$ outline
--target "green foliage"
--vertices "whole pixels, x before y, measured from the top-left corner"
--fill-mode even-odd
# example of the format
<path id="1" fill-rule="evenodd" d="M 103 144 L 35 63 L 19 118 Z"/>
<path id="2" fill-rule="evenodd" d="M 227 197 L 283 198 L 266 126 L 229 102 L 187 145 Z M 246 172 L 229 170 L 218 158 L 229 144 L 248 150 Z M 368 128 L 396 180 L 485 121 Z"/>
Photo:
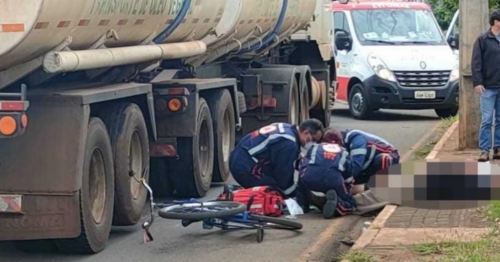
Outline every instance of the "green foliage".
<path id="1" fill-rule="evenodd" d="M 433 5 L 434 14 L 440 26 L 443 30 L 447 30 L 452 19 L 459 6 L 459 0 L 428 0 L 432 7 Z M 495 9 L 500 8 L 500 0 L 489 0 L 489 5 L 490 9 Z"/>

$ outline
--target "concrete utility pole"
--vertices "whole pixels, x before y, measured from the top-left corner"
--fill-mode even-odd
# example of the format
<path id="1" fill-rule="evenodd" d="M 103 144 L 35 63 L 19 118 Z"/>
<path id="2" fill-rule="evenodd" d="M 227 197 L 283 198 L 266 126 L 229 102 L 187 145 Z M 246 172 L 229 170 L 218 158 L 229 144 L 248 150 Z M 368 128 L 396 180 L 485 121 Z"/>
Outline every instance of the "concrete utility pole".
<path id="1" fill-rule="evenodd" d="M 478 147 L 478 134 L 480 123 L 480 117 L 479 96 L 475 94 L 472 81 L 471 64 L 471 60 L 473 45 L 476 38 L 489 27 L 488 21 L 489 15 L 489 4 L 487 0 L 459 0 L 459 17 L 460 67 L 460 83 L 459 100 L 460 105 L 459 114 L 459 150 L 470 149 L 474 149 Z"/>

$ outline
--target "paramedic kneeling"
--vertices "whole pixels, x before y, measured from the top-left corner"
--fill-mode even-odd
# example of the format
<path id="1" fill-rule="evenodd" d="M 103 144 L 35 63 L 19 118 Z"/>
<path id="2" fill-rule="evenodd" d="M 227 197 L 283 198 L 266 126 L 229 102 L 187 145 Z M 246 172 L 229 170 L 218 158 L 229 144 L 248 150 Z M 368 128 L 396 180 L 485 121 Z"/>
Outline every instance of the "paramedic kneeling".
<path id="1" fill-rule="evenodd" d="M 229 163 L 229 168 L 234 178 L 242 187 L 247 188 L 259 186 L 269 186 L 276 187 L 284 192 L 288 196 L 295 192 L 296 185 L 294 181 L 294 162 L 298 159 L 301 148 L 310 142 L 317 142 L 323 137 L 323 125 L 318 119 L 310 119 L 305 121 L 299 126 L 283 123 L 276 123 L 266 126 L 247 135 L 237 144 L 230 156 Z"/>
<path id="2" fill-rule="evenodd" d="M 301 161 L 299 169 L 299 183 L 306 190 L 310 190 L 326 194 L 326 201 L 322 209 L 324 218 L 329 219 L 337 216 L 341 216 L 351 214 L 356 207 L 356 201 L 350 193 L 350 189 L 353 178 L 350 173 L 350 167 L 351 161 L 347 151 L 337 144 L 329 143 L 316 144 L 309 149 L 306 155 Z"/>
<path id="3" fill-rule="evenodd" d="M 387 168 L 392 165 L 399 164 L 400 157 L 397 148 L 387 141 L 375 135 L 359 130 L 354 129 L 340 132 L 342 139 L 341 145 L 347 149 L 350 155 L 352 163 L 351 173 L 354 177 L 354 185 L 362 185 L 367 183 L 371 177 L 380 171 Z M 367 190 L 366 187 L 359 191 Z M 361 192 L 353 192 L 353 194 L 359 193 Z"/>

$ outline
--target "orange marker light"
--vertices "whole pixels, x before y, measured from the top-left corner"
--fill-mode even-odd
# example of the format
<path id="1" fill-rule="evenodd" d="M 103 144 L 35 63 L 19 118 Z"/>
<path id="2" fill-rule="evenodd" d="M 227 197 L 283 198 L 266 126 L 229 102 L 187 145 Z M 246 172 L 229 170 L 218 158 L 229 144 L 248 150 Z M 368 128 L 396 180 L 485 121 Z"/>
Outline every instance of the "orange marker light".
<path id="1" fill-rule="evenodd" d="M 15 119 L 13 117 L 9 116 L 5 116 L 1 118 L 0 119 L 0 133 L 7 136 L 10 135 L 14 134 L 17 128 L 17 124 Z"/>
<path id="2" fill-rule="evenodd" d="M 175 97 L 168 102 L 168 107 L 170 111 L 175 112 L 179 111 L 182 105 L 181 101 Z"/>

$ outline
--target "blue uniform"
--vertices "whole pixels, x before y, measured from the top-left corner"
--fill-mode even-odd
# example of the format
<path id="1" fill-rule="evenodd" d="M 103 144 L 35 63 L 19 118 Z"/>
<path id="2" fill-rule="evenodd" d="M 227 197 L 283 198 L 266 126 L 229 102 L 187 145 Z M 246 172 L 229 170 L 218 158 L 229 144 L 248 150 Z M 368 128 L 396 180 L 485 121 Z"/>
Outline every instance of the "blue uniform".
<path id="1" fill-rule="evenodd" d="M 353 129 L 354 130 L 347 130 L 342 132 L 344 146 L 349 152 L 352 163 L 352 168 L 351 172 L 355 180 L 355 184 L 363 184 L 367 183 L 371 176 L 384 169 L 389 167 L 391 165 L 398 164 L 400 157 L 397 149 L 392 144 L 381 138 L 372 134 Z"/>
<path id="2" fill-rule="evenodd" d="M 277 187 L 282 190 L 287 195 L 295 191 L 294 172 L 295 172 L 294 163 L 299 157 L 301 147 L 299 134 L 296 126 L 285 123 L 274 123 L 248 134 L 237 144 L 230 157 L 229 164 L 229 168 L 235 180 L 242 186 L 246 188 L 265 185 Z"/>
<path id="3" fill-rule="evenodd" d="M 330 190 L 335 190 L 338 196 L 336 210 L 337 215 L 346 215 L 352 213 L 357 203 L 350 193 L 351 184 L 353 180 L 350 170 L 351 162 L 348 151 L 336 144 L 323 143 L 316 144 L 309 149 L 306 155 L 301 161 L 299 169 L 299 184 L 308 190 L 325 193 Z"/>

